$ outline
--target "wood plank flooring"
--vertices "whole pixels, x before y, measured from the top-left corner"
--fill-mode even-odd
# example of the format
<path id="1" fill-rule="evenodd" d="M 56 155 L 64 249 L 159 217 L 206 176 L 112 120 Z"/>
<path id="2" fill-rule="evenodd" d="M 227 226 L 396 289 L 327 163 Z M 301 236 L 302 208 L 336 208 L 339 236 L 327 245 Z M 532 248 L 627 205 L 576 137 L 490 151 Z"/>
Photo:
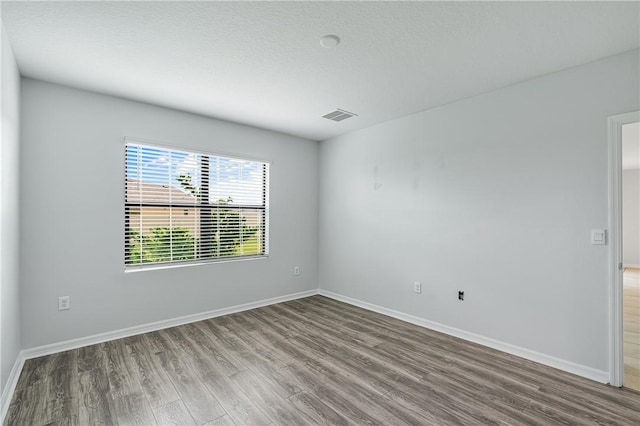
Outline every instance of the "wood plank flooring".
<path id="1" fill-rule="evenodd" d="M 625 387 L 640 391 L 640 269 L 634 268 L 626 268 L 623 274 L 623 320 L 624 340 L 623 344 L 624 352 L 624 375 L 623 382 Z"/>
<path id="2" fill-rule="evenodd" d="M 640 393 L 603 385 L 535 363 L 320 296 L 306 298 L 38 358 L 26 361 L 4 425 L 91 424 L 185 425 L 306 425 L 317 424 L 358 425 L 539 424 L 640 424 Z"/>

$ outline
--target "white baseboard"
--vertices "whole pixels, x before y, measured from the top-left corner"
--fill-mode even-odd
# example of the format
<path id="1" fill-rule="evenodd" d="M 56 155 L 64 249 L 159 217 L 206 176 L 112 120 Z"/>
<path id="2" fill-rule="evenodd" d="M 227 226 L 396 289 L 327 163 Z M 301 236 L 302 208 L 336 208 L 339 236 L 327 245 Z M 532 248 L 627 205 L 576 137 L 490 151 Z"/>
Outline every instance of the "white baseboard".
<path id="1" fill-rule="evenodd" d="M 317 294 L 317 289 L 281 296 L 243 304 L 180 317 L 141 325 L 94 335 L 27 349 L 23 351 L 25 359 L 29 359 L 104 342 L 186 324 L 216 317 L 253 309 L 269 305 L 311 296 Z"/>
<path id="2" fill-rule="evenodd" d="M 8 410 L 16 385 L 24 364 L 25 360 L 113 340 L 199 321 L 283 302 L 311 296 L 318 293 L 317 289 L 295 293 L 243 304 L 180 317 L 141 325 L 94 335 L 32 348 L 20 351 L 8 379 L 0 400 L 0 424 L 4 423 L 4 418 Z"/>
<path id="3" fill-rule="evenodd" d="M 21 372 L 25 361 L 24 351 L 20 351 L 12 368 L 0 398 L 0 424 L 4 424 L 4 419 L 6 415 L 19 378 Z"/>
<path id="4" fill-rule="evenodd" d="M 311 296 L 318 294 L 410 323 L 499 350 L 508 353 L 606 384 L 609 380 L 609 373 L 537 352 L 476 334 L 414 316 L 328 291 L 315 289 L 239 305 L 142 325 L 28 349 L 20 351 L 4 388 L 0 401 L 0 424 L 3 422 L 25 361 L 29 359 L 140 334 L 181 325 L 283 302 Z"/>
<path id="5" fill-rule="evenodd" d="M 596 369 L 534 351 L 473 333 L 411 315 L 338 294 L 320 288 L 318 294 L 359 307 L 395 318 L 407 322 L 482 345 L 561 370 L 602 383 L 608 383 L 610 377 L 608 372 Z"/>

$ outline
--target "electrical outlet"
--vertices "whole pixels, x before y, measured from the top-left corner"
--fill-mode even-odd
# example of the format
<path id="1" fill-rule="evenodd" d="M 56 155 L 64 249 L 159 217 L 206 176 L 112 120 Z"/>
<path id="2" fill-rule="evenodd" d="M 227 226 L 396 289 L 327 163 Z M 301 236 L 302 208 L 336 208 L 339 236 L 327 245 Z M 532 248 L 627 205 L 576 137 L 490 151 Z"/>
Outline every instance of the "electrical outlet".
<path id="1" fill-rule="evenodd" d="M 299 266 L 295 266 L 294 269 L 294 275 L 296 276 L 300 275 L 300 270 Z"/>
<path id="2" fill-rule="evenodd" d="M 63 296 L 58 298 L 58 309 L 59 311 L 68 310 L 70 309 L 70 296 Z"/>
<path id="3" fill-rule="evenodd" d="M 422 290 L 422 287 L 421 282 L 416 281 L 415 283 L 414 281 L 414 292 L 418 294 L 421 294 Z"/>
<path id="4" fill-rule="evenodd" d="M 458 300 L 463 301 L 464 301 L 464 291 L 458 291 Z"/>

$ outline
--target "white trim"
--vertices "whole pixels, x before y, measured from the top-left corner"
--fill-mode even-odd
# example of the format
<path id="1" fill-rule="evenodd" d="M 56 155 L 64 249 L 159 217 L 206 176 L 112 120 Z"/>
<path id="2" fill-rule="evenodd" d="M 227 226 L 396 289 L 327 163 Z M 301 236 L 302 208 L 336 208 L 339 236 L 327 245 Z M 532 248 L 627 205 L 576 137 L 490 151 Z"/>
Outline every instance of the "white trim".
<path id="1" fill-rule="evenodd" d="M 610 238 L 609 259 L 610 275 L 609 308 L 609 384 L 619 387 L 623 385 L 624 368 L 623 359 L 623 331 L 622 308 L 623 303 L 622 280 L 622 271 L 618 266 L 622 261 L 622 126 L 625 124 L 640 121 L 640 110 L 608 117 L 608 147 L 609 191 L 609 222 Z"/>
<path id="2" fill-rule="evenodd" d="M 172 262 L 153 263 L 145 264 L 140 264 L 129 266 L 125 265 L 124 274 L 148 271 L 187 267 L 223 263 L 230 263 L 234 262 L 255 260 L 262 259 L 269 259 L 269 254 L 263 255 L 231 256 L 190 262 L 190 261 L 172 263 Z"/>
<path id="3" fill-rule="evenodd" d="M 25 360 L 113 340 L 199 321 L 283 302 L 311 296 L 318 294 L 317 289 L 310 290 L 262 300 L 180 317 L 103 333 L 99 334 L 41 346 L 20 351 L 8 379 L 0 400 L 0 424 L 2 424 L 15 390 L 16 385 L 24 364 Z"/>
<path id="4" fill-rule="evenodd" d="M 420 326 L 482 345 L 561 370 L 603 383 L 607 383 L 609 379 L 609 372 L 599 370 L 517 346 L 463 330 L 383 307 L 328 291 L 320 289 L 318 294 L 343 302 L 414 324 Z"/>
<path id="5" fill-rule="evenodd" d="M 489 347 L 603 383 L 609 381 L 609 373 L 537 352 L 442 324 L 390 309 L 321 289 L 315 289 L 200 313 L 99 334 L 38 347 L 20 351 L 7 381 L 0 400 L 0 424 L 3 422 L 25 361 L 25 360 L 99 343 L 185 324 L 257 308 L 269 305 L 311 296 L 318 294 L 410 323 Z"/>
<path id="6" fill-rule="evenodd" d="M 4 419 L 6 415 L 13 395 L 18 382 L 19 377 L 25 362 L 24 351 L 20 351 L 11 370 L 1 396 L 0 399 L 0 424 L 4 424 Z"/>
<path id="7" fill-rule="evenodd" d="M 640 264 L 624 264 L 623 267 L 625 268 L 629 268 L 640 269 Z"/>
<path id="8" fill-rule="evenodd" d="M 104 342 L 186 324 L 212 318 L 257 308 L 269 305 L 311 296 L 317 294 L 317 289 L 311 290 L 233 306 L 214 310 L 146 324 L 70 340 L 23 350 L 24 358 L 28 359 L 65 351 Z"/>

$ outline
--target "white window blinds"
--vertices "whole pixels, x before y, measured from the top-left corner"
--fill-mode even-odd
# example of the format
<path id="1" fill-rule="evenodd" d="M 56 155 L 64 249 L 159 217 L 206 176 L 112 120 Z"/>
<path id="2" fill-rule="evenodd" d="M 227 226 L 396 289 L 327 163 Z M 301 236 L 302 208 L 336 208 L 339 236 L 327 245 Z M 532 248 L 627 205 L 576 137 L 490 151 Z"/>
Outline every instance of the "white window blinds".
<path id="1" fill-rule="evenodd" d="M 140 144 L 127 141 L 125 153 L 125 269 L 138 268 L 148 265 L 180 263 L 206 262 L 237 257 L 262 256 L 268 254 L 268 200 L 269 164 L 261 162 Z"/>

